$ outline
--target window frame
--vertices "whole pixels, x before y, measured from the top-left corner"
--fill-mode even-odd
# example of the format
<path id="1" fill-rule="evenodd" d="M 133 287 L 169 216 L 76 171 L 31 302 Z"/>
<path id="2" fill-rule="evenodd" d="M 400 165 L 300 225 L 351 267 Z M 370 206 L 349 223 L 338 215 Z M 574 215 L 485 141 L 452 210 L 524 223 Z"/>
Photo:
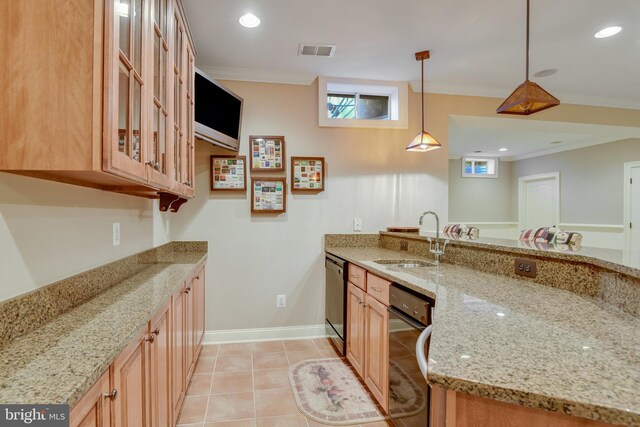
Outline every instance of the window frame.
<path id="1" fill-rule="evenodd" d="M 461 156 L 461 172 L 463 178 L 499 178 L 499 164 L 500 160 L 498 157 L 494 157 L 474 156 L 471 155 L 467 156 Z M 494 174 L 485 174 L 467 173 L 465 169 L 465 163 L 468 161 L 485 161 L 494 163 Z"/>
<path id="2" fill-rule="evenodd" d="M 408 129 L 408 82 L 402 82 L 337 78 L 333 78 L 318 76 L 318 118 L 320 127 L 380 128 L 399 129 Z M 332 118 L 328 117 L 327 102 L 329 93 L 334 94 L 356 95 L 389 96 L 389 119 L 384 119 Z"/>

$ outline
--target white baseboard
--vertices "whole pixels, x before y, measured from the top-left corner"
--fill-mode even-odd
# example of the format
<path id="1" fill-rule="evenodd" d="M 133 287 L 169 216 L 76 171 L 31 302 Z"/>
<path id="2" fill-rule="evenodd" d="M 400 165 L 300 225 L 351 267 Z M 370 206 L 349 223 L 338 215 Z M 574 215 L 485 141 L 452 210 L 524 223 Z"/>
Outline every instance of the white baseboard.
<path id="1" fill-rule="evenodd" d="M 204 344 L 237 343 L 242 342 L 264 341 L 280 339 L 291 339 L 314 338 L 326 337 L 325 324 L 313 325 L 285 327 L 245 329 L 205 331 L 203 341 Z"/>

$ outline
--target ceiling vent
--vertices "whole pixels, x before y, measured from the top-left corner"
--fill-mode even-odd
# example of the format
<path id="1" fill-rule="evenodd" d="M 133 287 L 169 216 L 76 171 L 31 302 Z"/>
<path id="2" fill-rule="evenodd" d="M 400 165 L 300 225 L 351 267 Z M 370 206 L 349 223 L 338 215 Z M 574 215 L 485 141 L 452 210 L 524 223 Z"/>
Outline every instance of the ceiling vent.
<path id="1" fill-rule="evenodd" d="M 336 45 L 329 45 L 311 44 L 301 43 L 299 46 L 298 55 L 307 56 L 333 57 L 336 49 Z"/>

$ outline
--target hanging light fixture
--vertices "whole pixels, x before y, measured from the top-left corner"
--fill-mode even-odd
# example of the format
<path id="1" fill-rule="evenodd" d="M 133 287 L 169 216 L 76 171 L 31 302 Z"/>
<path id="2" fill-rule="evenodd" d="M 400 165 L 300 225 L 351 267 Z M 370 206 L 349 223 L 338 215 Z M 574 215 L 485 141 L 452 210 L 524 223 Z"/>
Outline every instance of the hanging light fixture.
<path id="1" fill-rule="evenodd" d="M 512 93 L 498 108 L 496 112 L 500 114 L 505 114 L 528 115 L 559 105 L 560 101 L 550 94 L 537 84 L 529 80 L 529 32 L 530 10 L 530 0 L 527 0 L 527 4 L 526 43 L 526 81 L 516 88 Z"/>
<path id="2" fill-rule="evenodd" d="M 409 144 L 406 149 L 408 151 L 413 151 L 424 152 L 436 149 L 441 148 L 441 144 L 431 135 L 425 131 L 424 118 L 424 60 L 429 59 L 430 55 L 429 51 L 416 52 L 415 56 L 416 60 L 421 62 L 422 83 L 421 87 L 422 119 L 422 126 L 421 131 Z"/>

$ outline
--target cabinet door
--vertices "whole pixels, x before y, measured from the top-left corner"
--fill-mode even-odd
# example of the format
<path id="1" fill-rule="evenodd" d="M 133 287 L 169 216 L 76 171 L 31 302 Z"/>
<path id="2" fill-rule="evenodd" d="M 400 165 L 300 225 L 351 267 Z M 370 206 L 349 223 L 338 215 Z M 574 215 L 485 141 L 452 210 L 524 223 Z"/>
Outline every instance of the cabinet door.
<path id="1" fill-rule="evenodd" d="M 148 97 L 149 56 L 147 47 L 149 30 L 149 0 L 111 0 L 105 2 L 104 112 L 103 123 L 103 169 L 131 180 L 147 183 L 145 143 L 148 129 L 147 120 L 149 108 Z"/>
<path id="2" fill-rule="evenodd" d="M 185 29 L 178 5 L 176 0 L 174 2 L 172 23 L 173 33 L 172 41 L 173 51 L 173 109 L 174 155 L 173 170 L 174 182 L 173 191 L 178 192 L 182 192 L 185 183 L 187 179 L 186 173 L 185 158 L 186 153 L 185 116 L 186 107 L 184 102 L 186 91 L 184 86 L 185 68 L 184 54 L 186 39 Z"/>
<path id="3" fill-rule="evenodd" d="M 172 156 L 173 132 L 170 132 L 169 113 L 169 100 L 171 85 L 173 80 L 169 78 L 170 63 L 169 58 L 169 34 L 171 19 L 169 7 L 169 0 L 153 0 L 151 7 L 152 11 L 151 16 L 150 35 L 152 55 L 149 55 L 151 62 L 150 68 L 153 69 L 153 89 L 150 95 L 150 124 L 152 131 L 152 137 L 147 139 L 148 144 L 147 149 L 149 160 L 149 181 L 159 187 L 171 189 L 171 171 L 173 160 Z"/>
<path id="4" fill-rule="evenodd" d="M 193 290 L 194 296 L 194 346 L 196 349 L 195 354 L 198 354 L 204 333 L 205 327 L 205 270 L 203 266 L 197 273 L 195 277 Z"/>
<path id="5" fill-rule="evenodd" d="M 110 427 L 111 421 L 110 400 L 109 396 L 110 390 L 109 371 L 107 370 L 96 383 L 81 399 L 74 407 L 70 414 L 70 427 Z"/>
<path id="6" fill-rule="evenodd" d="M 348 283 L 347 300 L 347 358 L 358 374 L 362 377 L 364 376 L 363 364 L 364 360 L 364 330 L 365 320 L 364 311 L 365 293 L 359 288 L 351 283 Z"/>
<path id="7" fill-rule="evenodd" d="M 194 340 L 194 303 L 193 280 L 191 280 L 187 285 L 185 297 L 184 310 L 185 310 L 184 323 L 185 347 L 185 362 L 186 382 L 190 378 L 194 367 L 194 348 L 193 344 Z"/>
<path id="8" fill-rule="evenodd" d="M 173 425 L 171 417 L 172 402 L 171 400 L 170 377 L 172 368 L 170 357 L 171 338 L 170 319 L 170 305 L 166 305 L 168 306 L 152 319 L 151 326 L 150 357 L 151 406 L 152 424 L 155 427 L 170 427 Z"/>
<path id="9" fill-rule="evenodd" d="M 367 294 L 365 299 L 366 303 L 365 342 L 365 382 L 368 387 L 378 402 L 387 413 L 388 410 L 388 381 L 389 359 L 388 328 L 388 314 L 387 307 Z"/>
<path id="10" fill-rule="evenodd" d="M 114 402 L 114 427 L 150 427 L 149 388 L 147 350 L 149 336 L 147 326 L 118 357 L 113 364 L 113 386 L 117 393 Z"/>
<path id="11" fill-rule="evenodd" d="M 195 60 L 192 48 L 189 42 L 185 42 L 185 56 L 186 66 L 184 78 L 186 82 L 185 113 L 186 122 L 184 131 L 186 139 L 185 168 L 186 168 L 185 195 L 190 196 L 194 196 L 195 182 L 195 150 L 194 127 L 194 66 Z"/>
<path id="12" fill-rule="evenodd" d="M 172 322 L 171 324 L 172 332 L 172 402 L 174 423 L 176 422 L 181 408 L 184 396 L 186 384 L 185 359 L 184 355 L 185 349 L 184 321 L 185 315 L 185 302 L 186 298 L 185 287 L 180 287 L 172 297 L 172 308 L 171 312 Z"/>

